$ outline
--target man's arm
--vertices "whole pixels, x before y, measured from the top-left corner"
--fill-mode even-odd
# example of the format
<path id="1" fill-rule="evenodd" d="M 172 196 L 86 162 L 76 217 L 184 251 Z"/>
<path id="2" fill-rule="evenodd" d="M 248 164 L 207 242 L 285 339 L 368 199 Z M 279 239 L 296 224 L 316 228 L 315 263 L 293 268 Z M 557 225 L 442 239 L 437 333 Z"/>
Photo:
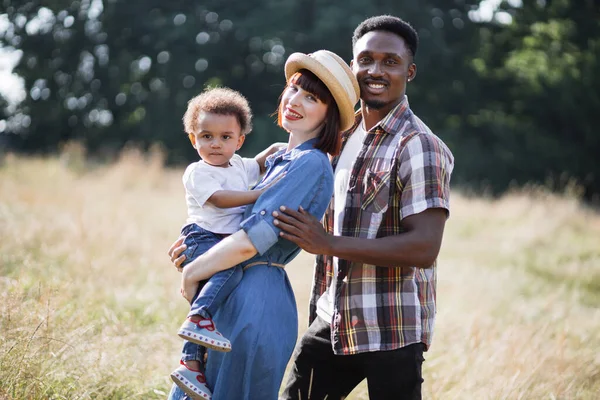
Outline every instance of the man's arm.
<path id="1" fill-rule="evenodd" d="M 272 213 L 276 217 L 275 224 L 282 229 L 281 237 L 290 240 L 309 253 L 333 256 L 350 261 L 379 266 L 398 267 L 411 267 L 430 268 L 439 254 L 447 213 L 444 208 L 430 208 L 420 213 L 406 217 L 401 222 L 404 232 L 398 235 L 374 239 L 357 238 L 331 235 L 327 234 L 318 220 L 301 209 L 298 211 L 282 208 L 281 212 Z"/>

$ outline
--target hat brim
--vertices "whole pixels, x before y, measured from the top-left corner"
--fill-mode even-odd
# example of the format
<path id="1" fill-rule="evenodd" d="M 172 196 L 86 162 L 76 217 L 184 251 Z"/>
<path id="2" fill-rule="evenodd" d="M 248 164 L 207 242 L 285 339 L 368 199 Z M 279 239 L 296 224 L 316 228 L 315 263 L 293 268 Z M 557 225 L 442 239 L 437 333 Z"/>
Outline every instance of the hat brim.
<path id="1" fill-rule="evenodd" d="M 285 75 L 287 80 L 298 71 L 302 69 L 307 69 L 316 75 L 328 88 L 337 104 L 340 114 L 340 127 L 343 132 L 354 126 L 355 118 L 354 106 L 358 98 L 354 102 L 349 98 L 348 91 L 343 88 L 338 78 L 327 68 L 319 61 L 308 55 L 301 53 L 293 53 L 288 59 L 285 65 Z M 351 90 L 358 94 L 359 90 L 358 85 L 352 80 L 353 76 L 348 78 L 348 85 L 352 86 Z M 341 72 L 347 75 L 352 71 L 347 72 L 340 66 Z M 338 62 L 344 62 L 340 59 Z"/>

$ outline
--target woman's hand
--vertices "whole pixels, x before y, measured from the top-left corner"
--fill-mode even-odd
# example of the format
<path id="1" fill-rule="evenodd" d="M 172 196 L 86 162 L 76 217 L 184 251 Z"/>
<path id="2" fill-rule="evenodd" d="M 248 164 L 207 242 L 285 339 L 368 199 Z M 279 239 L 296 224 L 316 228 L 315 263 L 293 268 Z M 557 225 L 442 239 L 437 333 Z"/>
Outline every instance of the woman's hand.
<path id="1" fill-rule="evenodd" d="M 182 272 L 181 264 L 186 260 L 186 256 L 180 254 L 188 247 L 183 243 L 185 238 L 184 236 L 180 236 L 171 246 L 168 251 L 168 254 L 172 262 L 179 272 Z"/>
<path id="2" fill-rule="evenodd" d="M 191 276 L 190 278 L 190 273 L 191 269 L 186 268 L 182 274 L 181 287 L 180 291 L 183 297 L 191 304 L 193 298 L 198 290 L 199 285 L 199 281 Z"/>
<path id="3" fill-rule="evenodd" d="M 232 267 L 253 257 L 258 252 L 244 230 L 241 230 L 225 238 L 211 248 L 205 253 L 196 258 L 188 264 L 181 270 L 180 265 L 185 258 L 179 254 L 186 248 L 181 237 L 173 244 L 169 250 L 169 254 L 174 265 L 182 272 L 182 276 L 180 292 L 190 302 L 198 290 L 200 281 L 207 280 L 216 273 Z"/>

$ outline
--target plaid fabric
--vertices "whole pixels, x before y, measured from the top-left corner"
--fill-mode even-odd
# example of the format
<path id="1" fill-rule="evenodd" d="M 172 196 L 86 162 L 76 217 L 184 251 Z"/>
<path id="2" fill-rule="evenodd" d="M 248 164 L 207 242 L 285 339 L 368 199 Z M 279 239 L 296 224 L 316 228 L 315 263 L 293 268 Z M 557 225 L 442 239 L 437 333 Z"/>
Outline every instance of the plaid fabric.
<path id="1" fill-rule="evenodd" d="M 406 96 L 401 103 L 368 132 L 351 174 L 342 228 L 342 236 L 369 238 L 379 238 L 402 233 L 400 221 L 407 216 L 419 213 L 429 208 L 443 208 L 449 211 L 449 184 L 454 162 L 451 152 L 410 109 Z M 428 347 L 431 342 L 435 318 L 436 276 L 436 264 L 426 269 L 410 267 L 394 268 L 354 263 L 340 258 L 332 325 L 333 352 L 337 354 L 354 354 L 364 352 L 396 349 L 414 343 L 422 342 Z M 317 301 L 330 285 L 334 275 L 332 257 L 317 256 L 310 305 L 310 323 L 316 318 Z M 328 233 L 333 233 L 333 200 L 323 220 Z M 363 118 L 358 112 L 356 118 L 355 127 L 342 135 L 344 144 Z M 332 162 L 334 169 L 339 158 L 333 158 Z"/>

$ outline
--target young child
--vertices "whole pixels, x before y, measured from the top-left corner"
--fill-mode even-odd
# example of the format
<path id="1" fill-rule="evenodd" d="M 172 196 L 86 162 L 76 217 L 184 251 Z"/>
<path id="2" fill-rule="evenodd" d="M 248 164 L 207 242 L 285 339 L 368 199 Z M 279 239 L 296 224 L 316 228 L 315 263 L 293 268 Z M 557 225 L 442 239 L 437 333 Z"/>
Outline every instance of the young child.
<path id="1" fill-rule="evenodd" d="M 247 190 L 257 182 L 260 174 L 264 172 L 266 157 L 280 149 L 280 145 L 274 144 L 254 158 L 243 158 L 234 153 L 244 144 L 245 137 L 251 130 L 252 113 L 247 100 L 240 93 L 228 88 L 210 88 L 190 100 L 183 119 L 185 131 L 202 160 L 189 165 L 183 175 L 188 215 L 186 224 L 182 229 L 186 245 L 184 266 L 205 252 L 225 237 L 239 230 L 245 205 L 254 203 L 264 190 Z M 217 330 L 212 318 L 215 311 L 242 279 L 242 268 L 238 266 L 219 272 L 201 284 L 193 301 L 187 318 L 177 333 L 185 340 L 180 365 L 171 375 L 172 380 L 185 392 L 193 398 L 204 399 L 210 398 L 210 391 L 205 383 L 202 367 L 206 347 L 219 351 L 227 352 L 231 350 L 231 343 Z M 186 378 L 185 369 L 194 371 L 197 381 L 193 382 Z"/>

